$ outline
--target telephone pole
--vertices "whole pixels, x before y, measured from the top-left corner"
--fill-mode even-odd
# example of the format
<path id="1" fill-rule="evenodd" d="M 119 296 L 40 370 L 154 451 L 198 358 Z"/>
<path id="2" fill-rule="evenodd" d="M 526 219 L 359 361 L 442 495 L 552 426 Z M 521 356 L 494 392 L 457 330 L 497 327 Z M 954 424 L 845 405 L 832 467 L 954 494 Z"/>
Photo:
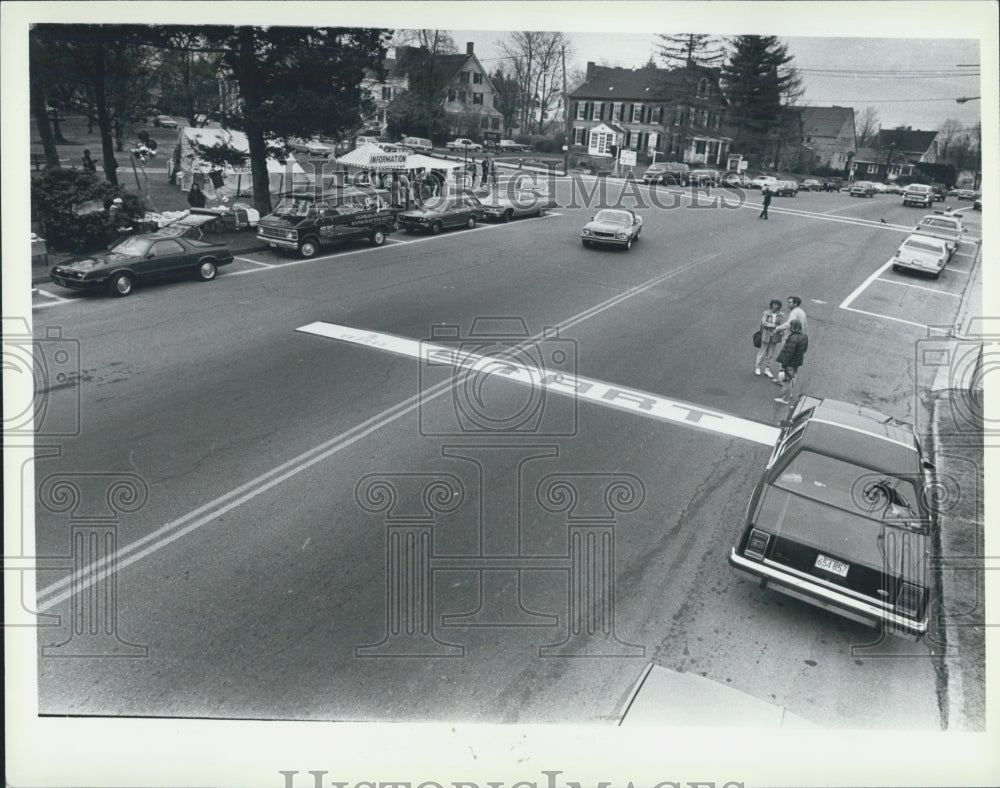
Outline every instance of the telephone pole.
<path id="1" fill-rule="evenodd" d="M 565 141 L 563 154 L 564 162 L 564 175 L 568 175 L 568 153 L 570 145 L 570 134 L 568 104 L 568 92 L 565 57 L 565 45 L 563 44 L 561 48 L 562 80 L 563 82 L 562 101 Z"/>

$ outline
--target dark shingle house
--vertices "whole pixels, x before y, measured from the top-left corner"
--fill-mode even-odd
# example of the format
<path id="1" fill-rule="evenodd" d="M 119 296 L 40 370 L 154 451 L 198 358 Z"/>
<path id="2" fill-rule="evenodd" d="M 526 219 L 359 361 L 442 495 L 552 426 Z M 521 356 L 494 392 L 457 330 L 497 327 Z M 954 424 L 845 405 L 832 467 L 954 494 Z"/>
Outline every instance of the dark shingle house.
<path id="1" fill-rule="evenodd" d="M 585 82 L 570 94 L 570 123 L 568 143 L 582 147 L 592 156 L 612 156 L 612 146 L 651 155 L 655 151 L 658 158 L 704 165 L 725 166 L 731 140 L 725 129 L 726 101 L 719 86 L 719 69 L 696 66 L 667 70 L 653 67 L 634 69 L 597 66 L 589 61 Z"/>

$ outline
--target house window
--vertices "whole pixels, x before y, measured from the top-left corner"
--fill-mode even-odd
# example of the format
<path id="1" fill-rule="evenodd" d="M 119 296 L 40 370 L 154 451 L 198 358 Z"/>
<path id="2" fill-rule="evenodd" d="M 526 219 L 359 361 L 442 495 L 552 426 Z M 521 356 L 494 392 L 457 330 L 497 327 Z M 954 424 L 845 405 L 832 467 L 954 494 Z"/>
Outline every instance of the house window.
<path id="1" fill-rule="evenodd" d="M 458 76 L 458 82 L 464 84 L 469 84 L 469 72 L 465 71 L 461 71 Z"/>
<path id="2" fill-rule="evenodd" d="M 586 102 L 581 101 L 577 103 L 576 120 L 585 120 Z"/>
<path id="3" fill-rule="evenodd" d="M 604 106 L 604 102 L 595 102 L 594 119 L 603 119 Z"/>
<path id="4" fill-rule="evenodd" d="M 483 105 L 483 93 L 473 92 L 472 95 L 472 103 L 475 105 Z"/>
<path id="5" fill-rule="evenodd" d="M 680 126 L 682 121 L 682 108 L 678 107 L 674 109 L 672 125 L 676 126 Z"/>
<path id="6" fill-rule="evenodd" d="M 483 84 L 483 74 L 479 72 L 474 72 L 472 76 L 473 78 L 473 84 Z"/>
<path id="7" fill-rule="evenodd" d="M 491 129 L 494 131 L 498 131 L 500 127 L 500 117 L 491 117 Z"/>
<path id="8" fill-rule="evenodd" d="M 456 99 L 456 91 L 453 89 L 449 89 L 448 92 L 448 101 L 453 103 Z"/>
<path id="9" fill-rule="evenodd" d="M 697 93 L 698 97 L 704 98 L 709 96 L 709 83 L 708 79 L 703 77 L 700 81 L 698 86 Z"/>
<path id="10" fill-rule="evenodd" d="M 632 106 L 631 123 L 640 123 L 642 118 L 643 104 L 635 104 Z"/>
<path id="11" fill-rule="evenodd" d="M 875 174 L 877 171 L 877 164 L 869 164 L 867 168 L 867 173 L 870 174 Z"/>
<path id="12" fill-rule="evenodd" d="M 695 153 L 700 155 L 706 152 L 706 140 L 695 140 Z"/>
<path id="13" fill-rule="evenodd" d="M 383 86 L 381 90 L 382 99 L 387 101 L 392 99 L 392 90 L 391 86 Z"/>
<path id="14" fill-rule="evenodd" d="M 585 144 L 585 139 L 586 129 L 582 127 L 575 127 L 573 131 L 574 140 L 574 144 L 579 145 Z"/>

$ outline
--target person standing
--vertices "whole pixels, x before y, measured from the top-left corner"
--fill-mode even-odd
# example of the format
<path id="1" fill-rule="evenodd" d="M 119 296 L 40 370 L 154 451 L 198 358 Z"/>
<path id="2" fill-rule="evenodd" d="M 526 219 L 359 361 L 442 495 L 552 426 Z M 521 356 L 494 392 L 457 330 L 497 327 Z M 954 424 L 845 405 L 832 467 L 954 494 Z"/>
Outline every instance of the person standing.
<path id="1" fill-rule="evenodd" d="M 781 299 L 772 299 L 769 304 L 769 309 L 763 313 L 760 326 L 761 336 L 761 344 L 756 357 L 755 374 L 759 376 L 763 373 L 769 378 L 774 378 L 771 368 L 771 361 L 778 352 L 783 334 L 777 329 L 784 321 L 784 315 L 781 310 L 782 304 Z"/>
<path id="2" fill-rule="evenodd" d="M 197 183 L 193 183 L 187 196 L 187 200 L 192 208 L 204 208 L 206 204 L 206 198 L 200 187 Z"/>
<path id="3" fill-rule="evenodd" d="M 794 385 L 798 370 L 802 364 L 808 347 L 808 336 L 803 332 L 801 322 L 795 318 L 790 321 L 790 332 L 776 360 L 782 369 L 778 377 L 781 378 L 782 392 L 781 396 L 775 398 L 775 401 L 785 404 L 791 404 L 794 391 Z"/>
<path id="4" fill-rule="evenodd" d="M 770 188 L 764 186 L 762 190 L 763 200 L 763 209 L 759 217 L 765 220 L 768 220 L 768 208 L 771 202 L 772 196 Z"/>
<path id="5" fill-rule="evenodd" d="M 484 157 L 481 166 L 482 173 L 481 174 L 481 184 L 484 185 L 487 183 L 488 176 L 489 174 L 490 160 L 488 157 Z"/>
<path id="6" fill-rule="evenodd" d="M 83 155 L 83 170 L 86 172 L 96 173 L 96 164 L 91 157 L 89 150 L 84 150 Z"/>
<path id="7" fill-rule="evenodd" d="M 497 184 L 497 171 L 495 159 L 491 158 L 490 161 L 490 171 L 491 181 L 494 186 L 498 185 Z"/>
<path id="8" fill-rule="evenodd" d="M 801 330 L 804 334 L 808 334 L 808 325 L 806 315 L 801 305 L 802 301 L 800 297 L 796 296 L 787 297 L 787 303 L 789 310 L 788 319 L 777 327 L 776 331 L 781 333 L 783 336 L 787 336 L 790 329 L 791 320 L 798 320 L 801 326 Z M 780 385 L 779 379 L 772 379 L 774 383 Z"/>

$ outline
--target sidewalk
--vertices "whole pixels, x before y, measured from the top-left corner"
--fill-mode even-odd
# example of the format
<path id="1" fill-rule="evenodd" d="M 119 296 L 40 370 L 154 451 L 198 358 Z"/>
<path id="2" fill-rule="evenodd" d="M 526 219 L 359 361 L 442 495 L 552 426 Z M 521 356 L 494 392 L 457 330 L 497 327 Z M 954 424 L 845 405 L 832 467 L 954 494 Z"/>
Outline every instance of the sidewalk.
<path id="1" fill-rule="evenodd" d="M 938 341 L 951 349 L 952 364 L 939 368 L 930 389 L 930 449 L 935 468 L 936 491 L 942 494 L 938 507 L 939 558 L 940 596 L 936 625 L 940 627 L 938 637 L 948 649 L 942 659 L 945 686 L 944 711 L 948 731 L 983 731 L 985 724 L 985 624 L 983 600 L 985 591 L 984 526 L 984 441 L 982 413 L 982 371 L 964 366 L 960 359 L 975 358 L 982 316 L 982 255 L 980 249 L 961 303 L 952 335 Z"/>
<path id="2" fill-rule="evenodd" d="M 205 233 L 203 240 L 211 242 L 225 244 L 234 255 L 242 255 L 266 249 L 267 245 L 257 240 L 257 228 L 250 228 L 219 233 Z M 69 253 L 49 252 L 47 263 L 32 264 L 32 285 L 50 282 L 49 270 L 54 266 L 72 259 L 85 256 L 81 253 Z"/>

